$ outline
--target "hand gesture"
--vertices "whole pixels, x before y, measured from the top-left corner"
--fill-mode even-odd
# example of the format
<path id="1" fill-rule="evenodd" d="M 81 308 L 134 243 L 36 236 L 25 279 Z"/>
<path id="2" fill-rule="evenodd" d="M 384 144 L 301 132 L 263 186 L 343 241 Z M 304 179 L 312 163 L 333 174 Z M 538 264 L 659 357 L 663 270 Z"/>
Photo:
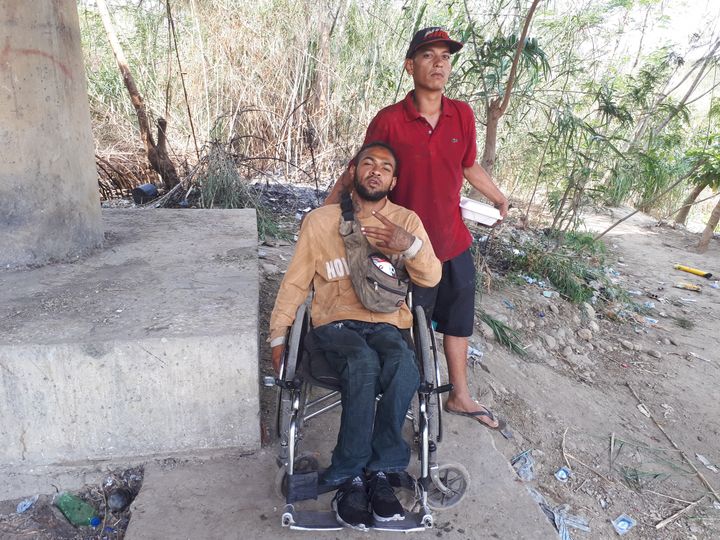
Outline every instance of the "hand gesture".
<path id="1" fill-rule="evenodd" d="M 410 248 L 415 240 L 415 237 L 403 228 L 395 224 L 378 212 L 374 211 L 371 213 L 385 226 L 381 227 L 373 227 L 367 226 L 361 227 L 361 230 L 366 237 L 374 239 L 377 246 L 398 252 L 402 252 Z"/>

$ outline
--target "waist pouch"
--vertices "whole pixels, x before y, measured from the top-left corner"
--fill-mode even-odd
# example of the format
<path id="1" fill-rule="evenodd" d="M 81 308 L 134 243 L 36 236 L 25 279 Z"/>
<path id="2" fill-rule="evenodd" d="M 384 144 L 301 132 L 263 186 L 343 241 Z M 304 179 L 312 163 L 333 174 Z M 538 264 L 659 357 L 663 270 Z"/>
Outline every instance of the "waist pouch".
<path id="1" fill-rule="evenodd" d="M 342 198 L 341 205 L 342 214 L 340 222 L 339 232 L 344 241 L 351 280 L 356 294 L 363 305 L 369 310 L 374 312 L 389 313 L 398 311 L 405 302 L 409 283 L 409 276 L 400 257 L 395 264 L 385 255 L 370 243 L 362 232 L 360 223 L 355 219 L 351 200 L 349 193 L 344 193 Z"/>

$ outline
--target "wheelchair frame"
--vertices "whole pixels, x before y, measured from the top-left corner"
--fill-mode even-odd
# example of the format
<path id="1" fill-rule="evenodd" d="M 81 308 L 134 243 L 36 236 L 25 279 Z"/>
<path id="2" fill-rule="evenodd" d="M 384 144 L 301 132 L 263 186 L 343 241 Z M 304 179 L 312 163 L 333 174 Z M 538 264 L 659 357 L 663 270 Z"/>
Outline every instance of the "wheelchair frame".
<path id="1" fill-rule="evenodd" d="M 437 444 L 442 441 L 442 409 L 441 394 L 452 389 L 452 384 L 442 385 L 435 334 L 420 306 L 413 310 L 413 324 L 410 334 L 421 376 L 421 381 L 416 400 L 407 417 L 412 420 L 414 441 L 420 463 L 420 476 L 414 483 L 418 511 L 407 515 L 405 522 L 383 524 L 383 530 L 424 530 L 433 526 L 433 518 L 429 510 L 443 510 L 457 505 L 465 495 L 470 478 L 465 468 L 458 464 L 437 464 Z M 276 432 L 279 440 L 278 471 L 276 482 L 279 486 L 287 479 L 286 505 L 282 518 L 282 525 L 293 529 L 310 530 L 341 529 L 331 512 L 304 512 L 295 510 L 293 503 L 297 500 L 292 492 L 293 479 L 302 474 L 296 471 L 299 462 L 308 458 L 298 454 L 301 427 L 310 420 L 340 405 L 340 391 L 303 373 L 300 364 L 305 355 L 304 337 L 311 328 L 308 306 L 306 301 L 297 310 L 295 320 L 288 333 L 279 378 L 266 377 L 265 386 L 278 386 Z M 309 397 L 313 386 L 325 388 L 328 392 L 313 399 Z M 329 516 L 318 516 L 318 514 L 332 514 L 333 524 L 328 521 Z M 409 292 L 407 305 L 411 305 L 412 296 Z M 311 458 L 310 468 L 317 467 Z"/>

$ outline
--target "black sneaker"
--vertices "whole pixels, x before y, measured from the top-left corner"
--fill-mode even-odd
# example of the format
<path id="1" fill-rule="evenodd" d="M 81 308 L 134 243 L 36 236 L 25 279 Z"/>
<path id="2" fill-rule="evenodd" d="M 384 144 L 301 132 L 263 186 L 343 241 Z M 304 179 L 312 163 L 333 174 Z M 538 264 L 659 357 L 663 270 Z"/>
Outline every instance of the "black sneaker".
<path id="1" fill-rule="evenodd" d="M 374 520 L 382 522 L 393 521 L 404 519 L 405 511 L 395 495 L 394 491 L 387 478 L 384 472 L 376 472 L 371 475 L 370 484 L 370 497 Z"/>
<path id="2" fill-rule="evenodd" d="M 337 491 L 335 496 L 332 501 L 332 507 L 336 514 L 337 521 L 343 526 L 367 532 L 372 525 L 372 516 L 368 509 L 367 485 L 360 475 L 346 481 Z"/>

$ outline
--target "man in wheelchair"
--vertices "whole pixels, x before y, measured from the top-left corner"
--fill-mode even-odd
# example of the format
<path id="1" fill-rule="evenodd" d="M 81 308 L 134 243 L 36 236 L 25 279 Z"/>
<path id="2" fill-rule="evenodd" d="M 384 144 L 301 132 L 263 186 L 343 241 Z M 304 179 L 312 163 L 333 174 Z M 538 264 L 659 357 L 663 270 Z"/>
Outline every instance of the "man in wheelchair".
<path id="1" fill-rule="evenodd" d="M 342 205 L 327 205 L 308 213 L 301 227 L 294 255 L 279 290 L 270 322 L 270 337 L 273 367 L 279 373 L 288 328 L 292 325 L 297 310 L 312 289 L 312 329 L 305 343 L 309 351 L 322 353 L 340 377 L 342 406 L 341 423 L 330 466 L 321 476 L 320 483 L 338 488 L 333 504 L 338 523 L 364 531 L 375 523 L 402 519 L 405 513 L 387 478 L 388 473 L 405 471 L 409 463 L 410 450 L 401 433 L 408 407 L 418 388 L 420 379 L 414 353 L 399 331 L 412 327 L 412 314 L 402 299 L 402 286 L 407 287 L 407 279 L 423 287 L 435 286 L 441 278 L 441 263 L 436 257 L 423 225 L 415 213 L 388 201 L 387 194 L 395 186 L 398 164 L 392 149 L 384 143 L 374 141 L 361 148 L 349 170 L 355 179 L 352 192 Z M 389 276 L 390 287 L 378 271 Z M 386 295 L 394 298 L 388 308 Z"/>

